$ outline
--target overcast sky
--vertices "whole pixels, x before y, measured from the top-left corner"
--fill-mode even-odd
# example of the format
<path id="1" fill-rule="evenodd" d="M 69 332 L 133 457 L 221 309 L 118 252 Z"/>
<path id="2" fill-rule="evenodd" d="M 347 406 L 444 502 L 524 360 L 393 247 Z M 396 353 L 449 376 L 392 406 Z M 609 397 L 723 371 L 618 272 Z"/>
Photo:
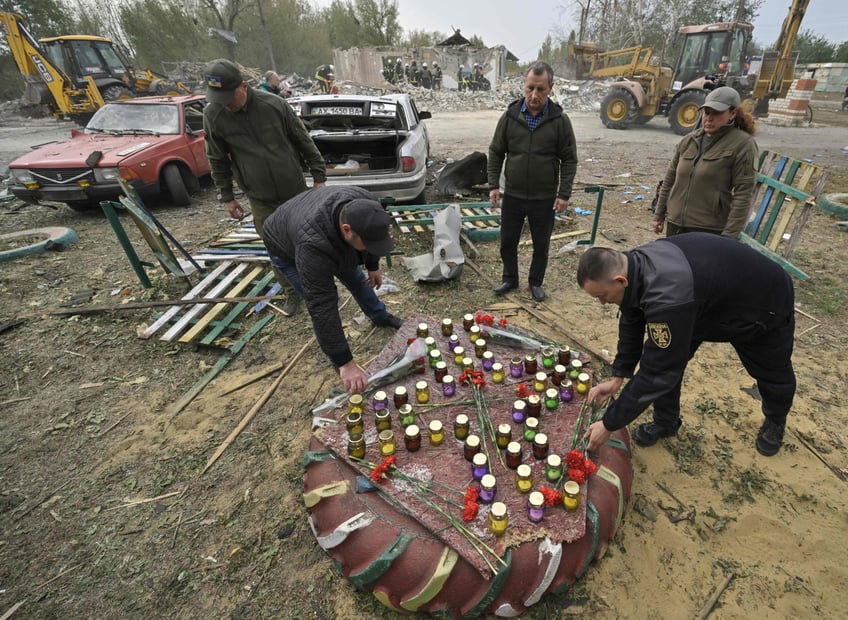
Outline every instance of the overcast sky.
<path id="1" fill-rule="evenodd" d="M 527 4 L 513 0 L 397 0 L 400 24 L 406 30 L 440 31 L 449 35 L 458 27 L 467 38 L 478 34 L 488 46 L 503 44 L 523 62 L 534 60 L 547 34 L 553 34 L 558 25 L 565 33 L 579 28 L 574 16 L 575 0 L 534 0 Z M 836 43 L 848 40 L 848 0 L 812 0 L 801 26 L 802 30 L 808 29 Z M 765 0 L 755 25 L 754 38 L 767 46 L 773 45 L 792 0 Z M 310 0 L 314 5 L 327 6 L 330 0 Z"/>

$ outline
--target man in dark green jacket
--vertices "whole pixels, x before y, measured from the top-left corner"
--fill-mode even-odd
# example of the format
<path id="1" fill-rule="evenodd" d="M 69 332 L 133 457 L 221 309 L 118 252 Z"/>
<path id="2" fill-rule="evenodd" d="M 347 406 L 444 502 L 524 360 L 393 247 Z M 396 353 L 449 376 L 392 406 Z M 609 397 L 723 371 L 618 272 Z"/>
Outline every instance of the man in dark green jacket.
<path id="1" fill-rule="evenodd" d="M 221 202 L 232 218 L 241 219 L 246 214 L 234 196 L 233 179 L 237 182 L 248 198 L 257 232 L 264 241 L 263 227 L 265 221 L 279 205 L 307 189 L 303 173 L 304 164 L 310 170 L 316 187 L 324 184 L 326 177 L 324 160 L 303 124 L 285 100 L 272 94 L 250 88 L 236 65 L 227 59 L 217 59 L 207 65 L 205 73 L 208 104 L 204 111 L 204 127 L 206 134 L 206 150 L 210 165 L 212 178 L 221 195 Z M 283 306 L 284 315 L 296 314 L 300 306 L 299 296 L 290 292 Z M 288 289 L 287 280 L 275 269 L 278 282 Z"/>
<path id="2" fill-rule="evenodd" d="M 501 213 L 500 251 L 503 267 L 501 284 L 494 288 L 495 294 L 502 295 L 518 287 L 518 246 L 525 218 L 528 222 L 533 244 L 533 252 L 528 279 L 531 296 L 540 302 L 546 297 L 542 286 L 547 266 L 549 248 L 555 213 L 561 213 L 568 207 L 577 166 L 576 144 L 570 120 L 559 105 L 549 99 L 553 83 L 553 69 L 545 62 L 536 62 L 526 72 L 524 82 L 525 97 L 512 103 L 499 121 L 489 148 L 488 167 L 488 180 L 492 205 L 497 208 L 501 205 L 500 174 L 504 163 L 505 188 Z"/>

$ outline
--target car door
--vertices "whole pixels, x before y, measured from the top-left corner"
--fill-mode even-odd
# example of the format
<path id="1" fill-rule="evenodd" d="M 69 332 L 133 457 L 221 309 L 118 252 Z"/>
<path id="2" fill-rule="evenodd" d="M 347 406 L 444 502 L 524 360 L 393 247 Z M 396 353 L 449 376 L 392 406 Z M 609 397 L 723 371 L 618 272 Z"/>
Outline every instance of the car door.
<path id="1" fill-rule="evenodd" d="M 203 112 L 206 102 L 203 100 L 187 102 L 183 107 L 185 139 L 192 158 L 192 163 L 196 176 L 200 177 L 210 172 L 210 166 L 205 149 L 205 133 L 203 127 Z"/>

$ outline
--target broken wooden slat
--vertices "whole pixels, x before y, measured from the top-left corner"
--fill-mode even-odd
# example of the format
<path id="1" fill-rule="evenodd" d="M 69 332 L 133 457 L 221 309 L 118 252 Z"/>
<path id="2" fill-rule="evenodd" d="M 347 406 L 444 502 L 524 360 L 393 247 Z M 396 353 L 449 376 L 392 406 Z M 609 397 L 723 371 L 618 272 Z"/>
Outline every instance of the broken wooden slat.
<path id="1" fill-rule="evenodd" d="M 179 342 L 187 343 L 192 341 L 196 337 L 222 312 L 230 305 L 226 303 L 219 303 L 211 307 L 194 325 L 194 326 L 179 338 Z M 263 271 L 265 267 L 259 266 L 253 269 L 248 275 L 243 278 L 232 288 L 223 295 L 226 298 L 238 297 Z"/>
<path id="2" fill-rule="evenodd" d="M 228 261 L 220 265 L 190 290 L 183 298 L 188 300 L 198 297 L 214 282 L 219 275 L 232 265 L 232 262 Z M 181 306 L 174 306 L 166 312 L 149 327 L 143 331 L 139 338 L 144 340 L 148 339 L 174 316 L 180 311 Z M 206 297 L 210 295 L 202 295 Z"/>
<path id="3" fill-rule="evenodd" d="M 164 341 L 171 341 L 185 329 L 195 316 L 196 316 L 206 308 L 206 304 L 201 304 L 197 306 L 194 306 L 179 319 L 160 339 Z M 239 263 L 234 266 L 210 292 L 210 296 L 216 297 L 229 288 L 232 283 L 248 266 L 246 263 Z"/>

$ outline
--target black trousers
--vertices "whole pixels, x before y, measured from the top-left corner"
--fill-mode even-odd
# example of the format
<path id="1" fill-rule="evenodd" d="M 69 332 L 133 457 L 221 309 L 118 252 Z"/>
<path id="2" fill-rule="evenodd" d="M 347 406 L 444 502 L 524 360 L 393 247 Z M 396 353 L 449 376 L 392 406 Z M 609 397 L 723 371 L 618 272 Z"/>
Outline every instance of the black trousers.
<path id="1" fill-rule="evenodd" d="M 756 381 L 762 400 L 762 411 L 765 417 L 779 424 L 784 424 L 793 402 L 796 389 L 796 379 L 791 360 L 794 343 L 795 320 L 793 315 L 789 317 L 775 317 L 769 325 L 758 324 L 749 336 L 731 342 L 748 374 Z M 654 401 L 654 421 L 659 425 L 668 427 L 676 425 L 680 412 L 681 381 L 668 393 Z M 701 341 L 693 341 L 690 350 L 690 360 L 700 345 Z"/>
<path id="2" fill-rule="evenodd" d="M 518 247 L 525 219 L 529 225 L 532 240 L 533 252 L 528 278 L 529 286 L 542 286 L 548 262 L 550 239 L 553 229 L 555 213 L 553 209 L 555 198 L 540 200 L 521 200 L 505 194 L 502 199 L 501 213 L 500 250 L 503 266 L 502 281 L 515 285 L 519 285 Z"/>

